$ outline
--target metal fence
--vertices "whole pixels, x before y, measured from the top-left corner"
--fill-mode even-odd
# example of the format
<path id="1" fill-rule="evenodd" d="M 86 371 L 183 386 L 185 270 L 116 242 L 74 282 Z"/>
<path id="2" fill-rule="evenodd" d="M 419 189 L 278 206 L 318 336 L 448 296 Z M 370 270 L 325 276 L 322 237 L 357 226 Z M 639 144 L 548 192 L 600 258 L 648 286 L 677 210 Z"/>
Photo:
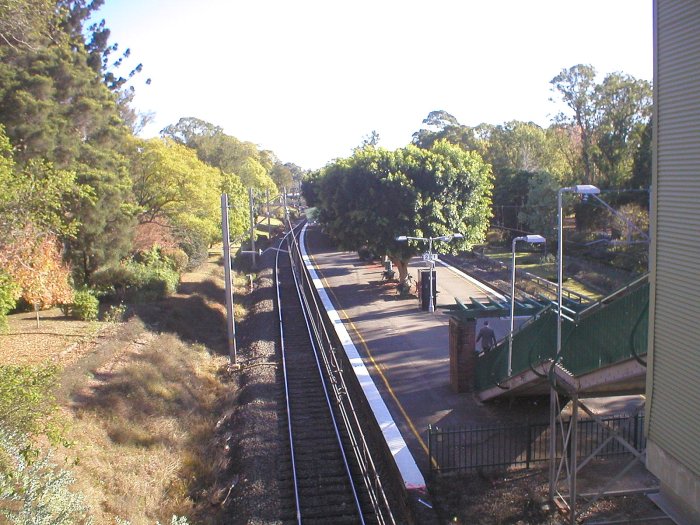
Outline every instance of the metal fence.
<path id="1" fill-rule="evenodd" d="M 516 468 L 526 469 L 543 464 L 550 460 L 549 449 L 551 430 L 549 423 L 530 423 L 525 425 L 460 428 L 441 428 L 429 426 L 428 433 L 429 463 L 431 467 L 431 474 L 485 470 L 495 471 Z M 616 439 L 610 439 L 612 429 L 639 452 L 645 448 L 645 437 L 643 431 L 643 414 L 629 415 L 625 414 L 601 418 L 606 427 L 600 426 L 594 419 L 582 419 L 578 421 L 578 453 L 581 458 L 588 456 L 598 447 L 605 444 L 595 457 L 604 457 L 630 455 L 629 451 Z M 561 440 L 557 440 L 557 459 L 562 457 Z"/>

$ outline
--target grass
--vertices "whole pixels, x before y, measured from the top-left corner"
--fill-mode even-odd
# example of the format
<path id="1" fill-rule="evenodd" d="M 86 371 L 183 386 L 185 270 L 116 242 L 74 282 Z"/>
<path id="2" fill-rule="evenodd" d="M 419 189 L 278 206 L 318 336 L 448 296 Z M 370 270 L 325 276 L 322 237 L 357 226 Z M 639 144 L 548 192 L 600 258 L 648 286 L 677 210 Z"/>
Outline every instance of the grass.
<path id="1" fill-rule="evenodd" d="M 113 524 L 117 518 L 136 524 L 170 523 L 172 515 L 185 516 L 193 523 L 217 523 L 219 507 L 214 488 L 225 466 L 220 459 L 225 453 L 216 429 L 217 423 L 231 407 L 236 390 L 225 372 L 227 368 L 222 257 L 217 253 L 202 267 L 183 276 L 178 294 L 157 303 L 138 305 L 126 323 L 85 322 L 65 319 L 59 309 L 42 312 L 41 325 L 37 331 L 33 313 L 9 315 L 9 333 L 0 337 L 0 364 L 57 364 L 60 368 L 60 385 L 56 392 L 61 419 L 65 424 L 64 436 L 73 446 L 54 449 L 54 456 L 62 467 L 70 470 L 76 480 L 71 489 L 83 494 L 94 524 Z M 234 284 L 237 300 L 244 294 L 246 279 L 238 276 Z M 236 317 L 243 318 L 247 311 L 237 302 Z"/>
<path id="2" fill-rule="evenodd" d="M 135 524 L 142 523 L 169 522 L 171 515 L 196 515 L 201 504 L 199 494 L 212 482 L 213 472 L 210 460 L 215 426 L 221 412 L 221 402 L 230 396 L 227 387 L 218 380 L 218 373 L 228 362 L 223 356 L 212 356 L 200 345 L 188 345 L 168 333 L 156 337 L 146 346 L 132 349 L 127 363 L 117 370 L 99 369 L 95 379 L 80 392 L 80 404 L 66 415 L 71 419 L 69 438 L 75 440 L 75 445 L 66 456 L 66 460 L 75 462 L 76 487 L 84 494 L 97 523 L 106 523 L 118 516 Z"/>
<path id="3" fill-rule="evenodd" d="M 564 275 L 564 287 L 568 290 L 596 300 L 603 298 L 605 294 L 600 290 L 605 286 L 615 289 L 616 285 L 610 283 L 613 277 L 613 270 L 607 272 L 599 268 L 595 271 L 584 272 L 580 275 L 581 279 L 570 278 Z M 516 269 L 525 271 L 552 282 L 556 282 L 558 271 L 556 262 L 534 262 L 540 254 L 524 252 L 516 252 Z M 499 262 L 510 268 L 512 261 L 512 252 L 493 251 L 483 253 L 486 257 Z M 594 286 L 587 285 L 589 283 Z"/>

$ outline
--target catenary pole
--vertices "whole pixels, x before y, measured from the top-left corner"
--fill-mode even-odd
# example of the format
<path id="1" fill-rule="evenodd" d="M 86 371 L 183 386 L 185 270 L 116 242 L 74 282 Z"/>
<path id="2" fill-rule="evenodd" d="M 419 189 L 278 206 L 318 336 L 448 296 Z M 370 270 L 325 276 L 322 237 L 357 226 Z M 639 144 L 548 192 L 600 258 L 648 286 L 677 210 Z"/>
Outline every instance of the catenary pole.
<path id="1" fill-rule="evenodd" d="M 222 231 L 224 256 L 223 258 L 225 282 L 225 293 L 227 317 L 227 325 L 228 347 L 230 359 L 230 363 L 235 365 L 237 356 L 235 326 L 233 306 L 233 295 L 231 275 L 231 259 L 228 210 L 228 197 L 225 192 L 221 196 Z"/>

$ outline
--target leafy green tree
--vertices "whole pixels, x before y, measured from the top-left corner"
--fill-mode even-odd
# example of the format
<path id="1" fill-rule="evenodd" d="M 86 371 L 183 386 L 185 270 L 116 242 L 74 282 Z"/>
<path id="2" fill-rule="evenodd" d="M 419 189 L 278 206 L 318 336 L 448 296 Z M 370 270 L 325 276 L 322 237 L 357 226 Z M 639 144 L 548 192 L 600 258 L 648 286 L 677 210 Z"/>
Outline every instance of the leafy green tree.
<path id="1" fill-rule="evenodd" d="M 5 0 L 0 3 L 0 43 L 12 47 L 24 47 L 33 48 L 46 38 L 51 31 L 51 25 L 55 20 L 55 2 L 48 0 Z"/>
<path id="2" fill-rule="evenodd" d="M 443 110 L 431 111 L 422 122 L 429 128 L 423 128 L 413 134 L 412 143 L 420 148 L 429 149 L 436 141 L 445 140 L 453 144 L 459 145 L 466 150 L 473 150 L 477 151 L 482 155 L 484 151 L 484 137 L 488 135 L 490 127 L 486 125 L 482 125 L 476 128 L 472 128 L 460 124 L 454 116 Z"/>
<path id="3" fill-rule="evenodd" d="M 649 190 L 651 185 L 652 167 L 652 142 L 653 122 L 650 118 L 642 133 L 639 147 L 635 153 L 634 158 L 632 172 L 632 176 L 627 186 L 632 189 L 641 190 Z M 648 209 L 649 205 L 649 196 L 648 193 L 639 195 L 642 197 L 636 200 Z"/>
<path id="4" fill-rule="evenodd" d="M 601 185 L 608 187 L 622 187 L 631 177 L 635 153 L 640 149 L 646 124 L 651 115 L 652 91 L 650 83 L 622 73 L 613 73 L 606 76 L 602 83 L 596 87 L 596 101 L 599 118 L 596 133 L 597 147 L 594 158 L 601 175 Z"/>
<path id="5" fill-rule="evenodd" d="M 429 150 L 411 146 L 391 152 L 381 148 L 367 147 L 356 150 L 352 157 L 339 160 L 325 167 L 318 181 L 319 220 L 344 249 L 358 249 L 364 246 L 376 253 L 384 253 L 391 257 L 399 271 L 399 276 L 402 281 L 407 277 L 407 262 L 412 256 L 425 250 L 425 246 L 416 242 L 402 243 L 395 240 L 397 236 L 433 237 L 454 233 L 463 233 L 464 239 L 439 248 L 450 253 L 482 241 L 488 224 L 492 183 L 490 168 L 476 153 L 466 151 L 445 141 L 438 141 Z"/>
<path id="6" fill-rule="evenodd" d="M 645 125 L 651 115 L 651 84 L 622 73 L 611 73 L 598 85 L 595 80 L 596 72 L 592 66 L 579 64 L 561 72 L 550 82 L 574 115 L 568 116 L 561 114 L 556 119 L 557 123 L 574 129 L 579 139 L 581 165 L 583 169 L 583 182 L 596 184 L 604 188 L 624 186 L 630 178 L 635 153 L 641 145 Z"/>
<path id="7" fill-rule="evenodd" d="M 156 222 L 163 222 L 170 225 L 176 230 L 198 235 L 207 245 L 220 237 L 219 191 L 222 185 L 220 170 L 207 165 L 199 160 L 195 151 L 171 140 L 151 139 L 136 142 L 133 152 L 131 167 L 134 197 L 139 210 L 138 218 L 141 223 Z"/>
<path id="8" fill-rule="evenodd" d="M 301 193 L 308 207 L 317 207 L 320 203 L 320 196 L 319 196 L 321 181 L 324 176 L 331 169 L 329 168 L 325 171 L 319 170 L 308 172 L 303 179 L 301 185 Z"/>
<path id="9" fill-rule="evenodd" d="M 291 188 L 293 181 L 293 174 L 289 167 L 284 164 L 277 163 L 273 168 L 270 174 L 271 178 L 277 187 L 278 188 Z"/>
<path id="10" fill-rule="evenodd" d="M 4 125 L 15 149 L 15 160 L 20 171 L 32 166 L 49 166 L 57 172 L 74 173 L 76 186 L 90 190 L 77 193 L 61 204 L 78 227 L 75 234 L 67 238 L 68 256 L 75 268 L 77 281 L 87 281 L 91 273 L 102 264 L 118 259 L 128 251 L 133 224 L 129 207 L 132 201 L 126 164 L 122 153 L 128 131 L 121 120 L 114 96 L 102 82 L 102 78 L 89 63 L 90 56 L 82 39 L 82 33 L 74 28 L 34 48 L 0 46 L 0 120 Z M 74 26 L 67 21 L 78 12 L 67 9 L 77 6 L 76 2 L 61 4 L 65 28 Z"/>
<path id="11" fill-rule="evenodd" d="M 552 240 L 556 235 L 557 205 L 557 193 L 562 184 L 560 179 L 548 172 L 539 172 L 530 177 L 528 183 L 528 191 L 526 205 L 519 214 L 518 220 L 527 226 L 529 231 L 536 232 Z"/>
<path id="12" fill-rule="evenodd" d="M 594 135 L 597 117 L 596 102 L 596 86 L 595 82 L 596 72 L 592 65 L 577 64 L 568 69 L 564 69 L 550 81 L 554 91 L 559 93 L 561 98 L 574 114 L 570 118 L 561 113 L 557 116 L 557 123 L 569 123 L 577 129 L 581 139 L 581 155 L 583 170 L 583 183 L 594 184 L 593 169 L 593 150 L 595 146 Z"/>
<path id="13" fill-rule="evenodd" d="M 202 161 L 227 173 L 233 173 L 240 177 L 246 188 L 253 188 L 258 190 L 275 189 L 276 187 L 269 174 L 275 162 L 274 157 L 271 152 L 259 151 L 255 144 L 241 141 L 234 137 L 225 134 L 222 128 L 197 118 L 181 118 L 176 125 L 169 125 L 160 132 L 162 136 L 170 138 L 195 150 Z"/>

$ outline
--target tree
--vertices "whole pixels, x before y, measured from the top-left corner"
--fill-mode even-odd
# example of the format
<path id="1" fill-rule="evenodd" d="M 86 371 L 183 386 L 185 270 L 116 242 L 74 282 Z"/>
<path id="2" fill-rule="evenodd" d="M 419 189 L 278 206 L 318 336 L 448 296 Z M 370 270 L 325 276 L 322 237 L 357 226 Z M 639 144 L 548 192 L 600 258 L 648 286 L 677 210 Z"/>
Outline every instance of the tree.
<path id="1" fill-rule="evenodd" d="M 622 73 L 613 73 L 606 76 L 602 83 L 596 87 L 596 102 L 598 115 L 597 142 L 594 158 L 601 175 L 601 185 L 605 187 L 621 187 L 630 179 L 635 155 L 641 145 L 646 124 L 651 115 L 652 99 L 652 91 L 650 83 Z"/>
<path id="2" fill-rule="evenodd" d="M 195 150 L 200 160 L 227 173 L 233 173 L 240 177 L 246 187 L 259 190 L 274 189 L 275 184 L 270 177 L 270 172 L 275 163 L 274 154 L 268 151 L 259 151 L 255 144 L 241 141 L 236 138 L 223 133 L 223 129 L 205 121 L 195 118 L 181 118 L 176 125 L 169 125 L 161 131 L 161 136 L 170 138 Z"/>
<path id="3" fill-rule="evenodd" d="M 653 122 L 650 118 L 642 133 L 640 143 L 634 155 L 632 172 L 632 176 L 628 183 L 628 188 L 639 190 L 649 190 L 651 185 L 652 167 L 652 142 Z M 649 194 L 644 194 L 642 198 L 638 199 L 638 202 L 648 209 L 649 205 Z"/>
<path id="4" fill-rule="evenodd" d="M 460 124 L 454 116 L 443 110 L 431 111 L 422 122 L 430 128 L 423 128 L 413 134 L 412 143 L 420 148 L 429 149 L 436 141 L 445 140 L 453 144 L 459 145 L 466 150 L 475 150 L 483 154 L 483 142 L 484 133 L 488 134 L 489 130 L 484 128 L 485 125 L 475 128 L 471 128 Z"/>
<path id="5" fill-rule="evenodd" d="M 101 265 L 120 258 L 128 251 L 132 226 L 130 184 L 123 151 L 128 131 L 121 120 L 114 96 L 102 82 L 101 76 L 89 64 L 89 56 L 75 21 L 79 19 L 78 11 L 71 11 L 79 2 L 60 3 L 61 13 L 68 13 L 64 19 L 64 33 L 34 49 L 0 46 L 0 118 L 14 147 L 14 159 L 20 172 L 30 166 L 49 166 L 58 172 L 74 173 L 76 185 L 90 190 L 76 194 L 60 204 L 78 227 L 74 234 L 66 237 L 67 256 L 73 264 L 78 281 L 87 282 L 92 272 Z"/>
<path id="6" fill-rule="evenodd" d="M 584 182 L 596 184 L 603 188 L 624 186 L 630 178 L 634 156 L 641 143 L 644 127 L 651 114 L 651 84 L 622 73 L 609 73 L 599 85 L 595 80 L 596 73 L 593 66 L 579 65 L 563 71 L 550 82 L 574 114 L 570 118 L 561 113 L 556 119 L 558 124 L 573 128 L 579 140 L 581 165 L 584 173 Z"/>
<path id="7" fill-rule="evenodd" d="M 562 123 L 571 122 L 579 132 L 581 139 L 581 156 L 584 173 L 583 183 L 593 184 L 593 154 L 594 140 L 593 136 L 596 125 L 595 77 L 597 72 L 591 65 L 578 64 L 568 69 L 564 69 L 550 81 L 554 90 L 558 91 L 563 101 L 573 111 L 573 116 L 569 118 L 562 113 L 558 115 L 557 122 Z"/>
<path id="8" fill-rule="evenodd" d="M 0 45 L 4 44 L 13 47 L 25 47 L 32 48 L 45 39 L 52 28 L 51 26 L 55 19 L 54 11 L 55 3 L 48 0 L 15 0 L 0 2 Z"/>
<path id="9" fill-rule="evenodd" d="M 278 188 L 290 188 L 293 183 L 293 174 L 289 167 L 284 164 L 278 163 L 275 164 L 270 173 L 270 177 Z"/>
<path id="10" fill-rule="evenodd" d="M 220 237 L 220 223 L 219 194 L 222 183 L 220 170 L 207 165 L 198 159 L 195 151 L 169 139 L 152 139 L 141 141 L 136 141 L 132 149 L 131 172 L 135 200 L 138 207 L 138 219 L 140 223 L 153 222 L 170 225 L 177 231 L 196 234 L 207 245 Z"/>
<path id="11" fill-rule="evenodd" d="M 411 146 L 391 152 L 382 148 L 359 148 L 351 157 L 338 160 L 324 168 L 318 180 L 318 194 L 319 220 L 343 248 L 356 250 L 364 246 L 376 253 L 386 253 L 398 267 L 400 280 L 406 280 L 408 259 L 426 248 L 418 242 L 401 243 L 394 240 L 398 236 L 434 237 L 453 233 L 463 233 L 464 239 L 439 248 L 453 253 L 457 250 L 483 241 L 489 218 L 492 181 L 490 169 L 476 153 L 466 151 L 445 141 L 438 141 L 429 150 Z"/>
<path id="12" fill-rule="evenodd" d="M 5 241 L 4 248 L 0 257 L 0 269 L 7 273 L 19 287 L 21 291 L 21 297 L 29 304 L 33 305 L 36 313 L 37 325 L 39 324 L 39 310 L 48 306 L 71 303 L 73 292 L 70 282 L 71 271 L 69 266 L 64 263 L 58 238 L 52 234 L 44 234 L 29 223 L 24 229 L 15 232 L 11 241 Z"/>
<path id="13" fill-rule="evenodd" d="M 526 205 L 519 214 L 518 220 L 527 225 L 529 231 L 537 232 L 551 239 L 555 234 L 556 229 L 557 207 L 557 193 L 561 186 L 561 180 L 549 173 L 545 172 L 540 172 L 529 178 L 527 201 Z"/>

